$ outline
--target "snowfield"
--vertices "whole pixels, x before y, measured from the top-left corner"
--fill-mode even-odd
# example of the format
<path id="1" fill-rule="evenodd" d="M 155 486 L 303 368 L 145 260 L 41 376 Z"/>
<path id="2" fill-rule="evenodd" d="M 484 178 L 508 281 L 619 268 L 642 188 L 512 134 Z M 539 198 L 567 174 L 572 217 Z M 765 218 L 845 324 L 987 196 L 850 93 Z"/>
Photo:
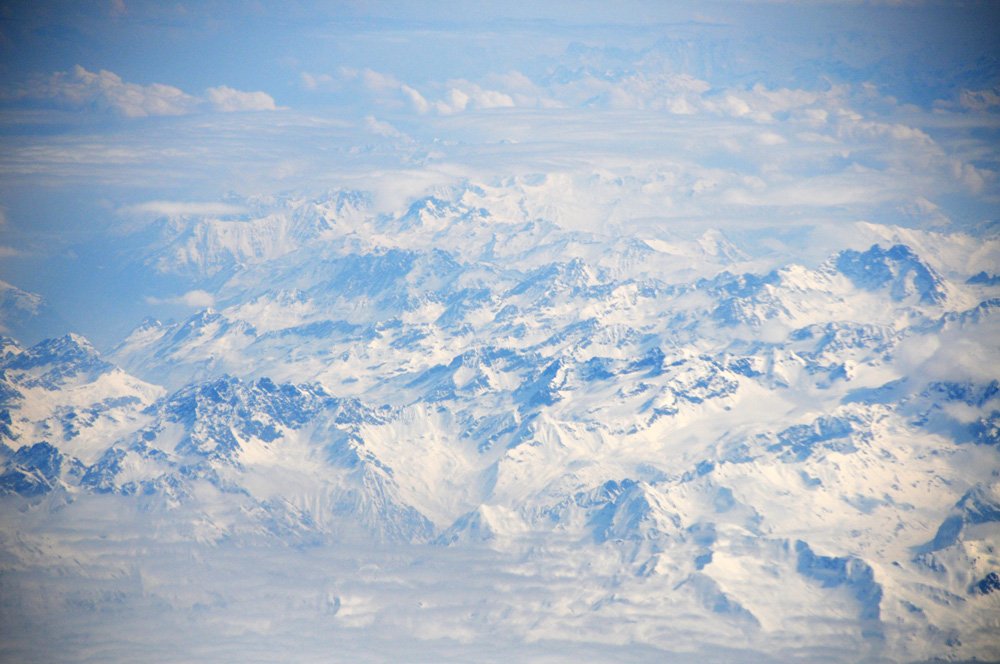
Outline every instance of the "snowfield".
<path id="1" fill-rule="evenodd" d="M 147 320 L 103 355 L 77 334 L 28 346 L 4 337 L 0 362 L 1 623 L 4 661 L 104 661 L 106 649 L 129 639 L 134 661 L 277 661 L 294 644 L 296 661 L 661 661 L 886 662 L 999 660 L 1000 643 L 1000 238 L 861 224 L 821 262 L 805 266 L 744 246 L 711 229 L 689 236 L 639 230 L 612 234 L 578 230 L 546 217 L 546 188 L 513 181 L 459 186 L 418 199 L 395 215 L 372 212 L 366 191 L 242 200 L 238 217 L 167 216 L 146 229 L 137 264 L 182 278 L 214 303 L 183 321 Z M 14 293 L 4 306 L 40 306 L 29 294 Z"/>

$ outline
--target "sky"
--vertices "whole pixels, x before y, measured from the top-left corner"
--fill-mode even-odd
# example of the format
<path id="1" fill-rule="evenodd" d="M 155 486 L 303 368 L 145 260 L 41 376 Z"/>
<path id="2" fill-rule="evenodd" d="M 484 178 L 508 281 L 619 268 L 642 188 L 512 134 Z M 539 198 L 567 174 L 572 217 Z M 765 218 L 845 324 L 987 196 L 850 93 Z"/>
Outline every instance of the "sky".
<path id="1" fill-rule="evenodd" d="M 0 280 L 43 295 L 71 327 L 107 347 L 148 314 L 177 313 L 162 305 L 199 286 L 150 271 L 132 258 L 139 231 L 157 216 L 226 214 L 248 197 L 288 192 L 304 195 L 341 187 L 369 191 L 384 214 L 401 209 L 417 196 L 461 182 L 498 183 L 507 178 L 560 177 L 567 183 L 551 207 L 561 223 L 617 233 L 635 224 L 657 224 L 669 229 L 759 230 L 765 237 L 794 236 L 799 225 L 839 227 L 858 220 L 973 234 L 997 219 L 1000 109 L 1000 2 L 605 2 L 499 3 L 413 2 L 4 2 L 0 7 Z"/>

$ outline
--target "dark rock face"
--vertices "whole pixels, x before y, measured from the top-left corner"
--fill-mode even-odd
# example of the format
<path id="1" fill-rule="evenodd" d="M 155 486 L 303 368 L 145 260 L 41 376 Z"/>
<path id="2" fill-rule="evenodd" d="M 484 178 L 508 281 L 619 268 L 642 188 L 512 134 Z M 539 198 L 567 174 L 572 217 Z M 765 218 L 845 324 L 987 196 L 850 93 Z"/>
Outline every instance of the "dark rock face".
<path id="1" fill-rule="evenodd" d="M 249 384 L 227 376 L 217 380 L 183 389 L 172 397 L 163 409 L 166 421 L 184 423 L 190 430 L 190 436 L 180 445 L 183 450 L 226 456 L 239 446 L 239 439 L 258 438 L 268 443 L 280 437 L 280 427 L 295 429 L 304 425 L 323 409 L 336 407 L 337 401 L 319 387 L 285 384 L 277 385 L 267 378 Z"/>
<path id="2" fill-rule="evenodd" d="M 666 512 L 657 504 L 652 496 L 650 487 L 643 483 L 626 480 L 616 486 L 610 482 L 605 485 L 605 489 L 615 496 L 591 517 L 588 524 L 593 530 L 595 542 L 602 542 L 613 540 L 626 540 L 635 541 L 655 539 L 672 534 L 680 527 L 680 521 L 677 515 Z"/>
<path id="3" fill-rule="evenodd" d="M 83 338 L 73 334 L 56 339 L 46 339 L 22 353 L 15 355 L 6 361 L 5 368 L 13 370 L 29 372 L 35 378 L 24 383 L 29 386 L 41 386 L 51 390 L 57 389 L 62 382 L 68 379 L 84 376 L 93 379 L 114 369 L 114 365 L 104 360 L 94 348 Z"/>
<path id="4" fill-rule="evenodd" d="M 121 464 L 126 452 L 118 449 L 111 449 L 104 453 L 99 461 L 88 468 L 81 479 L 81 485 L 97 493 L 109 493 L 115 490 L 114 478 L 121 470 Z"/>
<path id="5" fill-rule="evenodd" d="M 770 446 L 769 451 L 780 452 L 782 460 L 791 461 L 803 461 L 821 446 L 832 447 L 838 451 L 854 451 L 849 439 L 855 428 L 849 420 L 833 417 L 823 417 L 818 419 L 812 425 L 796 425 L 788 428 L 778 433 L 778 442 Z M 841 444 L 837 445 L 833 442 L 841 439 Z"/>
<path id="6" fill-rule="evenodd" d="M 942 280 L 931 268 L 924 264 L 910 248 L 903 245 L 896 245 L 885 251 L 879 245 L 874 245 L 867 251 L 862 253 L 851 250 L 843 251 L 836 257 L 835 266 L 838 271 L 850 279 L 856 287 L 871 291 L 887 288 L 893 300 L 900 301 L 911 295 L 918 295 L 920 303 L 931 304 L 943 302 L 945 298 Z"/>
<path id="7" fill-rule="evenodd" d="M 774 286 L 779 284 L 781 280 L 777 272 L 771 272 L 762 276 L 751 274 L 733 275 L 728 272 L 724 272 L 712 280 L 699 280 L 696 285 L 698 289 L 703 289 L 713 297 L 717 303 L 710 313 L 711 318 L 722 325 L 729 326 L 744 324 L 753 326 L 760 325 L 765 319 L 788 313 L 784 306 L 769 293 L 767 286 Z"/>
<path id="8" fill-rule="evenodd" d="M 970 432 L 972 439 L 975 443 L 1000 447 L 1000 411 L 994 410 L 988 415 L 977 420 L 970 425 Z"/>
<path id="9" fill-rule="evenodd" d="M 951 514 L 941 524 L 932 540 L 921 548 L 921 553 L 937 551 L 951 546 L 957 542 L 965 523 L 961 514 Z"/>
<path id="10" fill-rule="evenodd" d="M 1000 576 L 995 572 L 991 572 L 973 586 L 973 592 L 985 595 L 998 591 L 1000 591 Z"/>
<path id="11" fill-rule="evenodd" d="M 965 284 L 984 285 L 993 286 L 1000 285 L 1000 275 L 989 275 L 986 271 L 982 271 L 966 280 Z"/>
<path id="12" fill-rule="evenodd" d="M 973 524 L 978 524 L 994 522 L 1000 522 L 1000 503 L 991 495 L 986 486 L 979 484 L 970 489 L 958 502 L 956 506 L 963 516 L 966 523 Z"/>
<path id="13" fill-rule="evenodd" d="M 0 476 L 0 493 L 16 493 L 27 497 L 40 495 L 51 491 L 57 483 L 63 464 L 64 456 L 49 443 L 43 442 L 19 448 L 8 461 L 6 468 Z"/>
<path id="14" fill-rule="evenodd" d="M 1000 505 L 987 486 L 977 484 L 964 494 L 938 528 L 934 538 L 929 542 L 917 548 L 915 553 L 919 556 L 950 547 L 959 541 L 966 525 L 1000 522 Z"/>
<path id="15" fill-rule="evenodd" d="M 802 575 L 822 582 L 824 587 L 832 587 L 845 586 L 851 589 L 855 598 L 860 604 L 860 617 L 865 620 L 878 621 L 880 616 L 880 605 L 883 593 L 881 585 L 875 581 L 872 568 L 862 560 L 851 556 L 836 557 L 820 556 L 815 554 L 806 542 L 798 540 L 795 547 L 798 555 L 797 572 Z"/>

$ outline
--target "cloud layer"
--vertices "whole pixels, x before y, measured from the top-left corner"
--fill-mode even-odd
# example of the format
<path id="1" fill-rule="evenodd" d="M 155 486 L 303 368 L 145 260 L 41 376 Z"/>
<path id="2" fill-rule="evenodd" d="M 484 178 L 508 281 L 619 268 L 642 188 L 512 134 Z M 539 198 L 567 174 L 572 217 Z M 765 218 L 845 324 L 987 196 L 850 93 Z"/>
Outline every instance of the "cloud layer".
<path id="1" fill-rule="evenodd" d="M 7 96 L 18 99 L 70 109 L 88 109 L 111 112 L 126 117 L 173 116 L 208 110 L 226 112 L 273 110 L 277 108 L 272 97 L 264 92 L 243 92 L 224 86 L 207 89 L 203 98 L 190 95 L 175 87 L 156 83 L 147 86 L 126 82 L 118 75 L 105 70 L 93 73 L 76 64 L 70 72 L 57 72 L 47 77 L 34 79 Z"/>
<path id="2" fill-rule="evenodd" d="M 521 71 L 485 72 L 475 80 L 460 78 L 412 83 L 393 73 L 343 67 L 331 73 L 300 73 L 301 86 L 315 95 L 329 94 L 395 118 L 405 118 L 432 132 L 446 131 L 447 126 L 475 127 L 495 140 L 498 133 L 516 127 L 515 140 L 538 141 L 560 135 L 566 150 L 585 146 L 557 126 L 569 117 L 577 137 L 588 136 L 609 144 L 629 137 L 636 119 L 649 128 L 648 143 L 662 143 L 683 123 L 691 132 L 674 138 L 672 153 L 690 161 L 714 162 L 716 171 L 694 179 L 703 184 L 690 190 L 693 196 L 715 196 L 725 204 L 751 207 L 885 205 L 898 200 L 897 210 L 912 210 L 915 198 L 955 193 L 979 196 L 995 193 L 998 183 L 996 151 L 933 129 L 940 125 L 957 123 L 992 130 L 998 95 L 992 90 L 959 90 L 952 100 L 939 100 L 928 109 L 905 104 L 867 80 L 835 83 L 823 77 L 807 87 L 780 87 L 752 81 L 725 85 L 684 72 L 663 52 L 628 53 L 572 46 L 542 73 L 529 75 Z M 530 125 L 516 120 L 516 114 L 531 110 Z M 552 121 L 559 134 L 535 131 Z M 633 148 L 621 142 L 621 155 Z M 631 113 L 628 120 L 613 118 Z M 407 127 L 408 135 L 421 135 Z"/>
<path id="3" fill-rule="evenodd" d="M 224 216 L 240 214 L 246 212 L 245 207 L 219 202 L 187 202 L 165 201 L 151 201 L 122 208 L 121 212 L 129 215 L 163 217 L 196 216 Z"/>

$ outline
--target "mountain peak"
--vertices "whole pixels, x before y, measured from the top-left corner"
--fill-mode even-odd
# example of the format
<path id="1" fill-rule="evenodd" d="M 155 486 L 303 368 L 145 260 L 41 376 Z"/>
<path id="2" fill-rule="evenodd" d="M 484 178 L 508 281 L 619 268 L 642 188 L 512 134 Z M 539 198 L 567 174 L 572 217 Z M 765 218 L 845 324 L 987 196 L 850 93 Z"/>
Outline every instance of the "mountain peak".
<path id="1" fill-rule="evenodd" d="M 837 255 L 834 262 L 836 270 L 847 277 L 856 287 L 870 291 L 887 289 L 894 300 L 914 299 L 926 305 L 943 303 L 946 299 L 942 278 L 919 258 L 908 246 L 897 244 L 886 250 L 876 244 L 864 252 L 846 250 Z"/>

